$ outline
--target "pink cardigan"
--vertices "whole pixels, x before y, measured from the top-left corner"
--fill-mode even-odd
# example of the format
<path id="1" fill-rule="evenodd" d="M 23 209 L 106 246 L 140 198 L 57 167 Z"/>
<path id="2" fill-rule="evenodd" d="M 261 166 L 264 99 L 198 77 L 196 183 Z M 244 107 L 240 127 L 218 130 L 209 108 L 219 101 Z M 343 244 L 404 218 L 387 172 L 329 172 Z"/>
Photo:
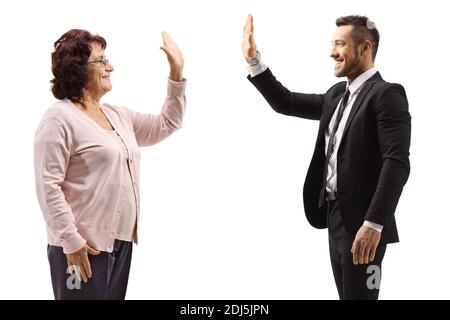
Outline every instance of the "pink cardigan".
<path id="1" fill-rule="evenodd" d="M 46 222 L 48 239 L 49 244 L 63 247 L 64 253 L 72 253 L 82 248 L 87 243 L 98 250 L 112 252 L 120 215 L 117 209 L 121 191 L 120 162 L 125 161 L 108 135 L 99 125 L 80 110 L 70 100 L 66 99 L 54 104 L 48 109 L 40 123 L 35 134 L 34 154 L 35 176 L 37 197 Z M 131 175 L 136 196 L 137 220 L 139 216 L 139 175 L 140 153 L 139 147 L 152 145 L 166 138 L 181 126 L 185 108 L 185 93 L 186 81 L 176 83 L 168 79 L 168 93 L 160 115 L 141 114 L 124 107 L 121 108 L 106 104 L 102 105 L 101 109 L 124 142 L 128 150 Z M 137 243 L 137 222 L 133 239 Z"/>

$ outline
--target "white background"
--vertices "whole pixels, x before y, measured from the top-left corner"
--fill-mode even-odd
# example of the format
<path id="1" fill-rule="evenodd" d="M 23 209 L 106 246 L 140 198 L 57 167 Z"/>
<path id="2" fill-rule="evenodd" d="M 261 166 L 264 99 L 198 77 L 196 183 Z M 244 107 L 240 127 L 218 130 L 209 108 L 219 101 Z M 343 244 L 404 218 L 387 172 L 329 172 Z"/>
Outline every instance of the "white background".
<path id="1" fill-rule="evenodd" d="M 247 14 L 254 13 L 256 42 L 264 60 L 283 84 L 294 91 L 322 93 L 338 80 L 333 75 L 333 64 L 329 54 L 335 18 L 350 14 L 366 14 L 377 24 L 381 39 L 376 65 L 386 80 L 403 84 L 407 92 L 412 117 L 411 174 L 396 211 L 401 243 L 388 246 L 384 262 L 381 299 L 448 299 L 449 235 L 448 129 L 449 125 L 448 83 L 449 65 L 448 19 L 443 1 L 249 1 L 136 1 L 1 1 L 0 8 L 1 171 L 0 232 L 0 299 L 53 299 L 47 256 L 44 221 L 35 195 L 32 147 L 35 129 L 45 111 L 55 100 L 50 91 L 50 58 L 53 42 L 70 28 L 83 28 L 103 36 L 108 40 L 107 54 L 115 68 L 112 78 L 114 88 L 102 101 L 144 112 L 158 113 L 165 97 L 168 66 L 161 46 L 161 31 L 167 30 L 183 51 L 185 58 L 185 76 L 188 80 L 186 116 L 183 129 L 162 143 L 142 150 L 141 175 L 141 209 L 140 244 L 135 247 L 127 299 L 336 299 L 337 295 L 328 256 L 327 231 L 310 228 L 304 216 L 301 191 L 316 137 L 318 122 L 283 116 L 275 113 L 246 79 L 247 72 L 240 50 L 242 30 Z"/>

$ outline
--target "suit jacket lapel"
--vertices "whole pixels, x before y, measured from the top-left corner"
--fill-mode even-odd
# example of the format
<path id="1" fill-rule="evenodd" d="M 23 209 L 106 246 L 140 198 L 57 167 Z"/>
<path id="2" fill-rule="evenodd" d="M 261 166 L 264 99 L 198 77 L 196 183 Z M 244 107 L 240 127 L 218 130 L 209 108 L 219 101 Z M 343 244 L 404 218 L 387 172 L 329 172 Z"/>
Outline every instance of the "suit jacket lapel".
<path id="1" fill-rule="evenodd" d="M 343 96 L 345 91 L 345 85 L 343 88 L 342 94 L 340 94 L 333 99 L 331 103 L 331 107 L 327 110 L 326 110 L 322 120 L 321 121 L 321 126 L 319 130 L 321 135 L 323 135 L 327 127 L 328 127 L 332 117 L 335 111 L 339 104 L 339 103 Z"/>
<path id="2" fill-rule="evenodd" d="M 365 97 L 372 87 L 377 81 L 382 80 L 381 76 L 379 72 L 376 72 L 364 85 L 363 83 L 363 87 L 361 90 L 358 94 L 356 99 L 353 105 L 345 125 L 341 140 L 341 142 L 344 138 L 349 126 L 358 110 L 360 107 Z"/>

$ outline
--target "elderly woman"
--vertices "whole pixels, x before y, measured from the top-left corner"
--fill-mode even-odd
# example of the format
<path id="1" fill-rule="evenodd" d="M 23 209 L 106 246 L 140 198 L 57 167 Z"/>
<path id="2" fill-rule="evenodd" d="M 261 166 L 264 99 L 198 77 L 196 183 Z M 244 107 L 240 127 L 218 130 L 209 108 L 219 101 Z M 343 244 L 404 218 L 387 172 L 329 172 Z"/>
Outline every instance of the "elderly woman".
<path id="1" fill-rule="evenodd" d="M 181 126 L 185 105 L 185 90 L 186 82 L 183 78 L 184 59 L 181 52 L 167 33 L 163 33 L 163 50 L 167 56 L 170 67 L 167 95 L 160 115 L 143 114 L 126 108 L 100 103 L 101 98 L 112 89 L 110 76 L 114 69 L 105 56 L 106 40 L 102 37 L 77 28 L 64 34 L 54 44 L 55 50 L 52 54 L 52 71 L 55 78 L 51 81 L 53 95 L 60 100 L 48 108 L 35 134 L 34 157 L 37 195 L 46 223 L 48 238 L 48 256 L 55 299 L 125 299 L 131 259 L 133 242 L 137 242 L 140 197 L 139 190 L 139 168 L 140 154 L 139 147 L 152 145 L 166 138 Z"/>

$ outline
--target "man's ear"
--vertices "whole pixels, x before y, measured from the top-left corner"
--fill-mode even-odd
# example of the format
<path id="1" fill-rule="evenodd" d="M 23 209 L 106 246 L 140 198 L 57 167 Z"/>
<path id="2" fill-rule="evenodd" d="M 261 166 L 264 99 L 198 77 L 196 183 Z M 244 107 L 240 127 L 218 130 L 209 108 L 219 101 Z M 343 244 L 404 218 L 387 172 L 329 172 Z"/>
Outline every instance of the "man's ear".
<path id="1" fill-rule="evenodd" d="M 365 40 L 360 46 L 360 51 L 361 55 L 365 55 L 367 54 L 371 55 L 372 47 L 372 42 L 368 40 Z"/>

